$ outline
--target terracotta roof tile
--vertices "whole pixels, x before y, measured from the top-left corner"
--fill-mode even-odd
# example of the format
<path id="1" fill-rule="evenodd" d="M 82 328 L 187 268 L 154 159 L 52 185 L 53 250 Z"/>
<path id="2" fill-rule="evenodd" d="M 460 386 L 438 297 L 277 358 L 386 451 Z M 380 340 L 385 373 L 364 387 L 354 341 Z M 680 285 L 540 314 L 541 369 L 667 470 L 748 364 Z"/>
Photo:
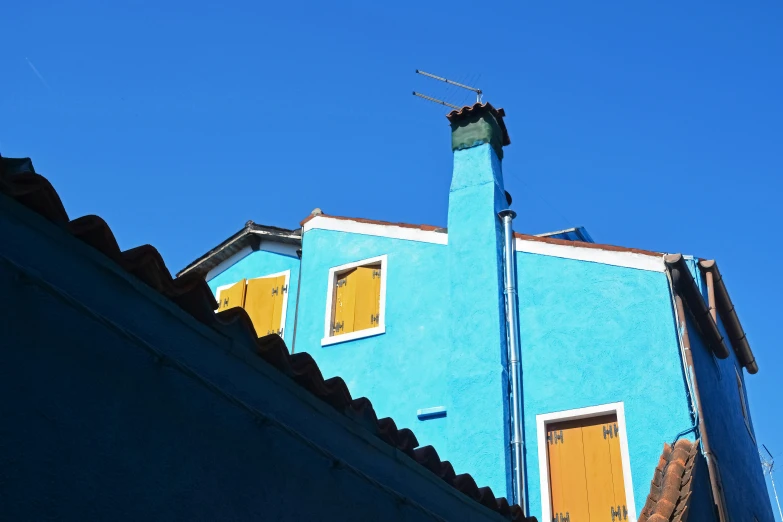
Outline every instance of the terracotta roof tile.
<path id="1" fill-rule="evenodd" d="M 638 520 L 640 522 L 683 522 L 687 520 L 688 510 L 692 484 L 692 474 L 700 441 L 694 442 L 682 439 L 676 442 L 673 448 L 665 443 L 663 453 L 656 468 L 647 500 Z"/>
<path id="2" fill-rule="evenodd" d="M 371 403 L 367 398 L 353 399 L 343 379 L 338 377 L 324 379 L 315 361 L 306 353 L 290 354 L 283 340 L 277 334 L 257 338 L 249 316 L 243 309 L 235 308 L 215 313 L 218 305 L 204 278 L 195 274 L 186 274 L 175 279 L 171 275 L 158 251 L 149 244 L 122 252 L 109 226 L 99 216 L 86 216 L 70 220 L 59 196 L 47 179 L 35 172 L 6 172 L 4 159 L 0 157 L 0 191 L 64 229 L 75 237 L 102 253 L 121 267 L 176 304 L 198 321 L 236 337 L 243 336 L 254 341 L 256 354 L 309 392 L 335 409 L 360 423 L 386 443 L 406 454 L 462 493 L 513 521 L 523 521 L 521 509 L 517 506 L 509 506 L 505 498 L 495 498 L 490 488 L 479 488 L 469 474 L 456 475 L 450 463 L 441 461 L 434 449 L 427 447 L 416 449 L 419 443 L 411 430 L 398 428 L 391 418 L 378 419 Z M 535 521 L 531 516 L 527 521 Z"/>

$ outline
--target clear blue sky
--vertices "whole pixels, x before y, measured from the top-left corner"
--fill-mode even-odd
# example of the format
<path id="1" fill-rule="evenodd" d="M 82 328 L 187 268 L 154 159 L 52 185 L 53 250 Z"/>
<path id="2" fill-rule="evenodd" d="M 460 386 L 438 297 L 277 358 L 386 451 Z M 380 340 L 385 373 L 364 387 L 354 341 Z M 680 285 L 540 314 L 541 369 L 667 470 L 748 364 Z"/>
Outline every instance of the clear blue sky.
<path id="1" fill-rule="evenodd" d="M 414 89 L 464 103 L 470 96 L 414 75 L 416 67 L 479 85 L 492 103 L 506 109 L 511 140 L 504 163 L 507 189 L 514 195 L 518 231 L 534 233 L 584 224 L 596 241 L 669 252 L 683 252 L 718 260 L 760 364 L 760 373 L 747 379 L 757 436 L 783 459 L 783 422 L 780 407 L 783 358 L 776 333 L 781 324 L 780 217 L 783 129 L 783 5 L 779 2 L 625 2 L 283 2 L 94 2 L 30 2 L 5 3 L 0 48 L 3 80 L 0 84 L 0 152 L 7 156 L 31 156 L 37 169 L 52 181 L 73 217 L 93 212 L 108 220 L 122 247 L 154 243 L 174 272 L 242 227 L 246 220 L 292 228 L 316 206 L 333 214 L 445 226 L 451 159 L 445 109 L 410 96 Z"/>

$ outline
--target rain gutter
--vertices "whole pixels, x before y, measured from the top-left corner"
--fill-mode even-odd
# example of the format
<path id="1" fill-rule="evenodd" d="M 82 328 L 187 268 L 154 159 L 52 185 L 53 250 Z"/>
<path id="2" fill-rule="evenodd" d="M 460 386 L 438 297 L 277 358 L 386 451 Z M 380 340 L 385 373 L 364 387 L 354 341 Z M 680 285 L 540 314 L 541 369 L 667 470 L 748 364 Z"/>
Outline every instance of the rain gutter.
<path id="1" fill-rule="evenodd" d="M 684 302 L 694 319 L 697 327 L 702 334 L 709 349 L 720 359 L 726 359 L 729 355 L 729 350 L 706 303 L 682 255 L 678 254 L 664 255 L 664 261 L 671 275 L 672 283 L 677 294 L 683 298 Z"/>
<path id="2" fill-rule="evenodd" d="M 709 307 L 712 313 L 713 318 L 717 323 L 717 314 L 719 314 L 723 322 L 727 335 L 741 365 L 746 368 L 749 374 L 757 374 L 758 366 L 746 336 L 717 265 L 714 260 L 701 260 L 698 265 L 707 282 Z"/>

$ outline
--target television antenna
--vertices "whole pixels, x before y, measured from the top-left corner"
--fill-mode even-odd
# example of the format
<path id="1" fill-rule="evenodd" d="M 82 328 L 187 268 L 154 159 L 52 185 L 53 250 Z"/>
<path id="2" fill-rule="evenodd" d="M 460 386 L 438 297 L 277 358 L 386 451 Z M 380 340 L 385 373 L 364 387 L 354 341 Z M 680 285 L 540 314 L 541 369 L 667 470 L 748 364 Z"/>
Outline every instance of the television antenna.
<path id="1" fill-rule="evenodd" d="M 768 459 L 760 452 L 759 452 L 762 464 L 763 471 L 769 475 L 778 509 L 781 521 L 783 519 L 783 514 L 777 493 L 776 488 L 774 481 L 773 475 L 774 469 L 774 458 L 773 456 L 766 446 L 762 444 L 762 447 L 769 457 Z"/>
<path id="2" fill-rule="evenodd" d="M 454 86 L 474 92 L 476 95 L 476 103 L 481 103 L 483 93 L 481 89 L 473 87 L 442 77 L 420 70 L 416 69 L 416 73 Z M 457 110 L 461 109 L 461 107 L 455 105 L 433 97 L 414 91 L 413 90 L 413 95 L 434 103 L 440 104 Z"/>

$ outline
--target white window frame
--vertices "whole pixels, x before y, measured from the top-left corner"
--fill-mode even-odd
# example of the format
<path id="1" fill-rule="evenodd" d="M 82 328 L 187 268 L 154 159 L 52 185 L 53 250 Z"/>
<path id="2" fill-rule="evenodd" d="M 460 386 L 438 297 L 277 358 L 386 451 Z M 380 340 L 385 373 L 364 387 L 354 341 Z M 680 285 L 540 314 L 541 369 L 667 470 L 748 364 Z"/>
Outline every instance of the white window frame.
<path id="1" fill-rule="evenodd" d="M 739 369 L 734 365 L 736 381 L 740 403 L 740 407 L 744 422 L 750 436 L 754 444 L 756 444 L 756 440 L 750 425 L 750 412 L 743 380 Z"/>
<path id="2" fill-rule="evenodd" d="M 542 520 L 552 520 L 550 488 L 548 466 L 546 430 L 548 424 L 571 420 L 576 420 L 611 414 L 616 414 L 620 439 L 620 445 L 627 509 L 630 522 L 636 522 L 637 518 L 633 493 L 633 483 L 632 479 L 623 401 L 607 404 L 543 414 L 536 416 L 539 471 L 540 477 Z"/>
<path id="3" fill-rule="evenodd" d="M 329 269 L 327 288 L 325 317 L 324 322 L 324 335 L 321 341 L 321 347 L 377 335 L 385 333 L 387 264 L 387 255 L 382 255 L 338 266 Z M 334 290 L 337 278 L 340 274 L 357 267 L 381 263 L 381 278 L 379 312 L 379 324 L 375 327 L 338 335 L 332 335 L 332 321 Z"/>
<path id="4" fill-rule="evenodd" d="M 284 293 L 281 316 L 281 323 L 279 329 L 282 338 L 285 333 L 286 318 L 288 303 L 288 296 L 290 292 L 290 270 L 284 271 L 253 278 L 246 278 L 246 283 L 251 280 L 285 276 L 285 284 L 286 290 Z M 215 292 L 215 296 L 219 303 L 219 295 L 222 290 L 231 287 L 240 281 L 235 282 L 230 284 L 222 285 L 216 288 Z"/>

